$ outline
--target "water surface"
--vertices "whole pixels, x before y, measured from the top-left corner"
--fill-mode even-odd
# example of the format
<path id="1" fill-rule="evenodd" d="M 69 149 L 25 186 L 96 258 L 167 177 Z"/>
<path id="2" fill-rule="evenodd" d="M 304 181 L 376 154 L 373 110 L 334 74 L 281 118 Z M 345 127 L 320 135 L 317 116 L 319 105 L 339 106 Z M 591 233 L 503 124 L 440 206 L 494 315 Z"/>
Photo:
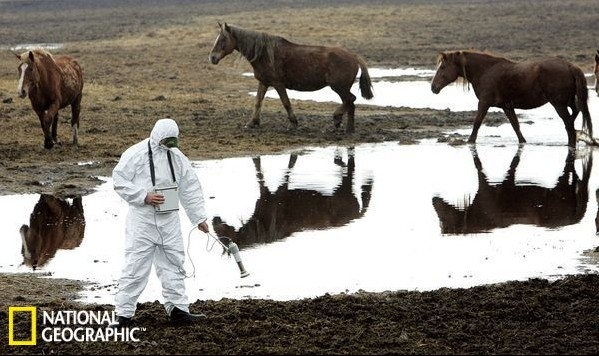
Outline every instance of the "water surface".
<path id="1" fill-rule="evenodd" d="M 182 215 L 184 238 L 188 247 L 187 271 L 196 275 L 186 280 L 191 299 L 250 298 L 295 299 L 331 293 L 395 290 L 429 290 L 445 287 L 463 287 L 536 277 L 551 278 L 597 270 L 597 266 L 585 258 L 584 251 L 597 246 L 595 230 L 597 175 L 592 170 L 592 152 L 581 148 L 575 157 L 569 157 L 567 146 L 513 146 L 477 145 L 474 152 L 470 146 L 454 147 L 426 141 L 419 145 L 367 144 L 351 147 L 311 148 L 288 154 L 194 162 L 203 185 L 213 234 L 224 233 L 237 239 L 249 277 L 241 279 L 234 260 L 222 255 L 220 247 L 208 236 L 193 229 L 186 217 Z M 122 262 L 126 205 L 112 190 L 110 178 L 93 194 L 82 197 L 85 233 L 78 246 L 57 248 L 37 272 L 94 282 L 101 287 L 86 293 L 85 300 L 111 303 Z M 20 226 L 32 222 L 31 214 L 42 196 L 36 194 L 0 197 L 3 204 L 13 208 L 0 218 L 4 236 L 0 272 L 30 271 L 32 267 L 22 264 Z M 161 300 L 159 284 L 154 274 L 140 301 Z M 65 231 L 69 224 L 61 220 Z M 71 199 L 65 206 L 74 206 Z"/>
<path id="2" fill-rule="evenodd" d="M 197 232 L 180 210 L 187 251 L 188 292 L 191 299 L 250 298 L 294 299 L 342 292 L 400 290 L 430 290 L 444 287 L 457 288 L 538 277 L 552 279 L 575 273 L 597 272 L 598 266 L 584 254 L 597 246 L 596 228 L 598 179 L 593 170 L 593 150 L 581 144 L 574 156 L 568 149 L 563 125 L 549 106 L 522 112 L 522 132 L 529 143 L 519 147 L 511 126 L 481 127 L 477 145 L 450 146 L 427 139 L 416 145 L 400 145 L 394 142 L 354 146 L 308 147 L 302 150 L 283 154 L 193 162 L 204 188 L 212 236 Z M 111 178 L 104 177 L 105 182 L 93 194 L 63 201 L 39 194 L 0 196 L 2 205 L 9 207 L 0 218 L 3 240 L 0 252 L 0 272 L 22 272 L 34 269 L 38 273 L 93 282 L 95 287 L 82 297 L 87 301 L 111 304 L 123 260 L 124 230 L 127 205 L 113 192 Z M 370 105 L 421 107 L 456 111 L 473 110 L 477 104 L 472 92 L 453 84 L 435 96 L 430 90 L 431 70 L 373 70 L 376 99 Z M 242 279 L 233 259 L 223 255 L 214 237 L 221 235 L 234 239 L 241 248 L 241 256 L 250 276 Z M 139 301 L 161 300 L 160 286 L 154 274 Z M 303 100 L 336 101 L 324 91 L 309 93 L 290 92 L 290 96 L 307 95 Z M 596 94 L 589 92 L 591 113 L 599 106 Z M 454 131 L 469 136 L 470 128 Z"/>

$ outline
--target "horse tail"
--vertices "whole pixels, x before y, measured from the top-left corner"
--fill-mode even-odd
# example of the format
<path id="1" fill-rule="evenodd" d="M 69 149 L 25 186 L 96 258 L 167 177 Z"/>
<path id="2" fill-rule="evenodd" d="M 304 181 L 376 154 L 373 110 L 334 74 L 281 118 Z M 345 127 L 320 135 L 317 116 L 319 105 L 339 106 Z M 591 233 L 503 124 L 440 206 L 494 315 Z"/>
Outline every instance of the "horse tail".
<path id="1" fill-rule="evenodd" d="M 372 99 L 374 95 L 372 89 L 372 84 L 371 79 L 369 75 L 367 66 L 364 60 L 357 55 L 357 59 L 361 70 L 361 74 L 359 82 L 360 90 L 362 97 L 366 99 Z"/>
<path id="2" fill-rule="evenodd" d="M 592 140 L 594 140 L 593 133 L 592 122 L 588 106 L 588 93 L 587 82 L 583 72 L 578 67 L 572 69 L 575 80 L 576 86 L 576 105 L 583 115 L 583 131 L 586 131 Z"/>

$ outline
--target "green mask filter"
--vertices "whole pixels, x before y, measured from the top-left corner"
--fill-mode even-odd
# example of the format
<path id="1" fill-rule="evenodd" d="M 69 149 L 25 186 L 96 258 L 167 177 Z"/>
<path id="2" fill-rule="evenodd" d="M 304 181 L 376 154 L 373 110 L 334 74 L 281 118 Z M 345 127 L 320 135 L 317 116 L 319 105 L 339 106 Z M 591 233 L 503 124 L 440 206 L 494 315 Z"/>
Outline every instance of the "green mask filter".
<path id="1" fill-rule="evenodd" d="M 176 137 L 170 137 L 163 139 L 161 142 L 163 145 L 169 148 L 178 147 L 178 138 Z"/>

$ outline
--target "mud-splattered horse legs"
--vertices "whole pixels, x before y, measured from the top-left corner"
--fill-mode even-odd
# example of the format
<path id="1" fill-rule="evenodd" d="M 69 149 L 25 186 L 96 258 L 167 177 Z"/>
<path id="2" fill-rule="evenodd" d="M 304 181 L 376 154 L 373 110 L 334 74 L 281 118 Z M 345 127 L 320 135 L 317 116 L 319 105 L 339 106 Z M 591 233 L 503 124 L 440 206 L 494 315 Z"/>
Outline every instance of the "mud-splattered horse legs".
<path id="1" fill-rule="evenodd" d="M 334 91 L 338 93 L 342 101 L 342 105 L 338 106 L 333 115 L 334 128 L 339 128 L 342 122 L 343 116 L 347 112 L 347 120 L 346 133 L 353 133 L 355 129 L 354 119 L 355 109 L 355 103 L 356 97 L 350 91 L 344 92 L 333 89 Z"/>
<path id="2" fill-rule="evenodd" d="M 257 90 L 256 99 L 253 116 L 251 120 L 246 123 L 245 128 L 254 128 L 260 126 L 260 118 L 262 103 L 268 87 L 260 82 Z"/>
<path id="3" fill-rule="evenodd" d="M 289 126 L 290 124 L 289 129 L 293 130 L 297 129 L 298 126 L 298 122 L 296 116 L 293 111 L 290 101 L 287 94 L 286 89 L 284 86 L 275 86 L 275 88 L 287 113 L 288 114 Z"/>
<path id="4" fill-rule="evenodd" d="M 258 88 L 256 96 L 256 101 L 254 109 L 254 113 L 252 119 L 244 126 L 247 128 L 252 128 L 260 126 L 260 117 L 262 104 L 268 87 L 260 82 Z M 288 119 L 290 123 L 290 129 L 296 129 L 298 125 L 298 122 L 296 117 L 291 106 L 291 104 L 284 86 L 275 86 L 275 90 L 276 90 L 285 109 L 288 115 Z"/>
<path id="5" fill-rule="evenodd" d="M 82 95 L 79 95 L 77 99 L 71 104 L 71 111 L 72 115 L 71 120 L 71 126 L 73 138 L 73 144 L 74 146 L 78 146 L 78 134 L 80 117 L 81 105 Z"/>

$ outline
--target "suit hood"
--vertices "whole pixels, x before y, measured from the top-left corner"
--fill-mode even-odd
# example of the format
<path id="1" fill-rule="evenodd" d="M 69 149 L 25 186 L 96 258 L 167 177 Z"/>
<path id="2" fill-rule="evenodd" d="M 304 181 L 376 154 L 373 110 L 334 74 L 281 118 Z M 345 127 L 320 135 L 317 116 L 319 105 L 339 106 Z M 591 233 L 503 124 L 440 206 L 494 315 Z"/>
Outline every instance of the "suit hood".
<path id="1" fill-rule="evenodd" d="M 177 123 L 172 119 L 168 118 L 164 118 L 157 121 L 153 128 L 151 132 L 150 139 L 154 144 L 158 145 L 160 141 L 168 137 L 179 137 L 179 129 Z"/>

